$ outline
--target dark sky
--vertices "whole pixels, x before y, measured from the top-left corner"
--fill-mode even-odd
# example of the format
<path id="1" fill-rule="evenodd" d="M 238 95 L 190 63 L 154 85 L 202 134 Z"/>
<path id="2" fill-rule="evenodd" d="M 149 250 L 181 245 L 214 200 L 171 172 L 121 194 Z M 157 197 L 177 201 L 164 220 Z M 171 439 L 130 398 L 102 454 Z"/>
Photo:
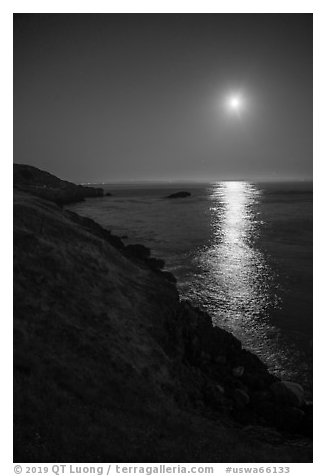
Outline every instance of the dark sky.
<path id="1" fill-rule="evenodd" d="M 14 14 L 14 161 L 33 165 L 72 181 L 159 180 L 288 179 L 312 179 L 312 14 Z M 234 113 L 225 106 L 230 94 L 240 94 L 242 101 L 241 111 Z"/>

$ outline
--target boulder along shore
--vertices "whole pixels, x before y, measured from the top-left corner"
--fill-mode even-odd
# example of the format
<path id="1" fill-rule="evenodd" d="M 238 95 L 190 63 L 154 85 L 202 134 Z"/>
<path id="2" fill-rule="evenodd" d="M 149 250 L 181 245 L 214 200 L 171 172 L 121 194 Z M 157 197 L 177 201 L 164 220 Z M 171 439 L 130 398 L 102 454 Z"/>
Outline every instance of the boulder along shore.
<path id="1" fill-rule="evenodd" d="M 125 246 L 121 239 L 91 220 L 58 206 L 57 192 L 40 196 L 43 172 L 39 171 L 37 187 L 31 182 L 25 188 L 17 181 L 14 190 L 14 461 L 37 462 L 163 462 L 312 462 L 312 406 L 305 402 L 303 389 L 298 383 L 281 381 L 269 373 L 265 365 L 253 354 L 242 348 L 241 342 L 229 333 L 212 325 L 210 316 L 179 297 L 174 276 L 164 270 L 164 261 L 152 257 L 149 249 L 141 245 Z"/>

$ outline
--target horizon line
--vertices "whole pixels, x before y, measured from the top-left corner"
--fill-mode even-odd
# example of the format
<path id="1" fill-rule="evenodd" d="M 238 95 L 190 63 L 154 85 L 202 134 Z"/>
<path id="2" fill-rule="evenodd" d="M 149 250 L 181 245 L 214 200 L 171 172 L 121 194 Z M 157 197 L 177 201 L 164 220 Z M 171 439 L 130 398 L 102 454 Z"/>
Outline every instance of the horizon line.
<path id="1" fill-rule="evenodd" d="M 77 183 L 85 186 L 88 185 L 96 185 L 127 184 L 131 185 L 136 184 L 212 184 L 224 182 L 238 182 L 261 183 L 269 183 L 282 182 L 286 183 L 303 182 L 313 182 L 313 178 L 293 178 L 287 177 L 285 178 L 275 178 L 269 179 L 265 178 L 255 179 L 244 178 L 215 180 L 201 179 L 198 180 L 192 179 L 131 179 L 109 180 L 105 181 L 101 180 L 95 181 L 83 181 Z"/>

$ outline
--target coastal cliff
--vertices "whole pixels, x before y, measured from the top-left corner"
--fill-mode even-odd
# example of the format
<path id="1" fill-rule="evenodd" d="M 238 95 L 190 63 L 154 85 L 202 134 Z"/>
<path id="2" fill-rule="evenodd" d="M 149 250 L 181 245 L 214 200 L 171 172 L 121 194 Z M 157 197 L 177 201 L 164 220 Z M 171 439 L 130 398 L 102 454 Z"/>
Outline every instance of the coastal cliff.
<path id="1" fill-rule="evenodd" d="M 58 207 L 56 193 L 46 199 L 16 187 L 14 191 L 14 460 L 29 462 L 102 462 L 106 461 L 127 462 L 308 462 L 312 460 L 311 441 L 311 407 L 305 403 L 298 387 L 280 382 L 257 357 L 242 348 L 241 342 L 224 330 L 212 326 L 210 316 L 180 299 L 173 275 L 164 271 L 164 261 L 151 258 L 150 250 L 140 245 L 124 246 L 121 240 L 93 221 Z"/>
<path id="2" fill-rule="evenodd" d="M 77 185 L 67 181 L 62 180 L 51 174 L 29 165 L 18 164 L 14 164 L 13 173 L 13 184 L 14 188 L 52 201 L 59 205 L 64 205 L 70 203 L 82 201 L 87 197 L 102 197 L 104 192 L 102 188 L 88 187 Z"/>

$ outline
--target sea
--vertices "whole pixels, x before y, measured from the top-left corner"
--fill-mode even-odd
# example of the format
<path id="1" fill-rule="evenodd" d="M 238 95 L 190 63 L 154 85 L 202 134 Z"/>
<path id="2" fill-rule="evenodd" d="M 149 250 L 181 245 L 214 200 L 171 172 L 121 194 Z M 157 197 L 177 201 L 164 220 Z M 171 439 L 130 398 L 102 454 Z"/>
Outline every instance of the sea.
<path id="1" fill-rule="evenodd" d="M 94 199 L 68 206 L 71 210 L 93 219 L 113 233 L 122 237 L 125 244 L 141 243 L 151 248 L 152 256 L 165 259 L 165 269 L 176 275 L 180 296 L 211 314 L 213 324 L 222 327 L 240 339 L 244 347 L 259 356 L 271 372 L 283 379 L 294 381 L 304 386 L 308 396 L 312 396 L 313 310 L 313 188 L 311 182 L 254 183 L 245 181 L 224 181 L 204 184 L 178 183 L 95 184 L 113 195 Z M 168 199 L 167 196 L 178 191 L 191 192 L 188 198 Z"/>

